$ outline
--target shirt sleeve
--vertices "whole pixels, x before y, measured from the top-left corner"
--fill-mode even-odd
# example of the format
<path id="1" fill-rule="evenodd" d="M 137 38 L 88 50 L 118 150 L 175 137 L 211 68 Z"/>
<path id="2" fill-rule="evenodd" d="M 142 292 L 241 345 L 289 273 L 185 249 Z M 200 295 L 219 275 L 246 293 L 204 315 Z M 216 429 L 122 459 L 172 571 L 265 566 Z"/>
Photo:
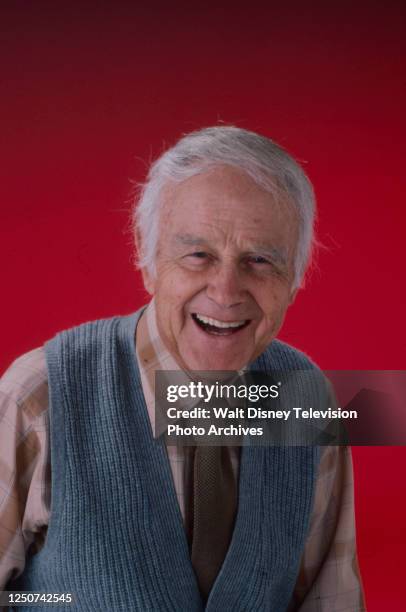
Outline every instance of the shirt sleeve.
<path id="1" fill-rule="evenodd" d="M 345 610 L 345 612 L 360 612 L 366 610 L 363 591 L 357 558 L 354 507 L 353 467 L 350 448 L 346 446 L 331 446 L 323 448 L 316 485 L 313 511 L 298 578 L 289 611 L 312 612 L 331 612 L 331 610 Z"/>
<path id="2" fill-rule="evenodd" d="M 25 567 L 25 559 L 28 552 L 34 552 L 43 538 L 49 518 L 50 494 L 48 399 L 48 390 L 44 352 L 41 348 L 24 355 L 14 362 L 0 380 L 0 590 L 5 590 L 8 582 L 19 575 Z"/>

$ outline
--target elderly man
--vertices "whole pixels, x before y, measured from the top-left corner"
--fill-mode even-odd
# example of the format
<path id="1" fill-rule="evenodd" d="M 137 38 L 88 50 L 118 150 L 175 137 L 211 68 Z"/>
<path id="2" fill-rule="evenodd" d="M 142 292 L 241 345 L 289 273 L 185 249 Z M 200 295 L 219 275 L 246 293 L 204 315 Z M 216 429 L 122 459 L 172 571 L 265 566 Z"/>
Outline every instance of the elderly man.
<path id="1" fill-rule="evenodd" d="M 268 373 L 276 369 L 317 369 L 305 355 L 275 338 L 300 286 L 313 247 L 314 193 L 302 169 L 283 149 L 265 137 L 234 127 L 212 127 L 187 135 L 153 163 L 133 215 L 142 278 L 153 300 L 134 315 L 89 323 L 57 335 L 52 341 L 15 361 L 1 381 L 0 544 L 0 587 L 11 592 L 29 591 L 73 597 L 72 610 L 271 611 L 354 611 L 365 610 L 356 557 L 351 456 L 346 447 L 166 447 L 162 440 L 154 438 L 154 379 L 157 370 L 240 370 L 251 367 Z"/>

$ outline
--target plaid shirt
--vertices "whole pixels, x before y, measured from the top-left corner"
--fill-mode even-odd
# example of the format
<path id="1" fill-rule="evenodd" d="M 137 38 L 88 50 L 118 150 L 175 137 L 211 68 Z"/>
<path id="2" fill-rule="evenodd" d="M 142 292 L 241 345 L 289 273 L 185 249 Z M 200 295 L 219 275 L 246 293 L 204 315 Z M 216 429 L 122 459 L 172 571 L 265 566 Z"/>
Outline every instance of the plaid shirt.
<path id="1" fill-rule="evenodd" d="M 49 443 L 49 404 L 46 362 L 43 348 L 38 348 L 22 356 L 13 363 L 0 382 L 0 589 L 4 589 L 8 581 L 24 571 L 26 557 L 39 551 L 45 539 L 50 516 L 51 492 L 51 473 Z M 349 447 L 323 447 L 317 479 L 314 502 L 309 529 L 303 552 L 297 581 L 288 611 L 315 612 L 358 612 L 366 610 L 357 559 L 355 532 L 352 461 Z M 143 390 L 151 423 L 154 431 L 154 370 L 178 370 L 178 366 L 161 341 L 156 324 L 153 300 L 141 318 L 137 329 L 136 346 Z M 168 446 L 168 456 L 181 513 L 185 521 L 188 496 L 190 485 L 187 447 Z M 238 482 L 239 456 L 235 449 L 230 448 L 234 475 Z"/>

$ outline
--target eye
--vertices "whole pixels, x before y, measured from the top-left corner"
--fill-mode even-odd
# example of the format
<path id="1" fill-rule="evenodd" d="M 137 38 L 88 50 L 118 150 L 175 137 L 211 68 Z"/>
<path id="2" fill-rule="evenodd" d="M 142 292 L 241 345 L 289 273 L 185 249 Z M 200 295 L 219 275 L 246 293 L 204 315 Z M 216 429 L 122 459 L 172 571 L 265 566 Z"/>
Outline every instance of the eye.
<path id="1" fill-rule="evenodd" d="M 259 274 L 263 274 L 277 276 L 283 276 L 283 270 L 270 259 L 264 256 L 260 255 L 249 255 L 246 259 L 247 264 L 250 269 L 254 272 Z"/>
<path id="2" fill-rule="evenodd" d="M 262 256 L 250 256 L 248 259 L 249 262 L 255 264 L 270 264 L 271 262 L 264 257 Z"/>
<path id="3" fill-rule="evenodd" d="M 191 257 L 198 258 L 200 259 L 203 259 L 208 257 L 208 254 L 205 252 L 201 251 L 197 251 L 197 252 L 192 253 L 187 256 Z"/>
<path id="4" fill-rule="evenodd" d="M 209 263 L 211 258 L 210 254 L 204 251 L 194 251 L 196 252 L 189 253 L 183 256 L 183 259 L 185 264 L 195 268 L 201 268 L 205 266 Z"/>

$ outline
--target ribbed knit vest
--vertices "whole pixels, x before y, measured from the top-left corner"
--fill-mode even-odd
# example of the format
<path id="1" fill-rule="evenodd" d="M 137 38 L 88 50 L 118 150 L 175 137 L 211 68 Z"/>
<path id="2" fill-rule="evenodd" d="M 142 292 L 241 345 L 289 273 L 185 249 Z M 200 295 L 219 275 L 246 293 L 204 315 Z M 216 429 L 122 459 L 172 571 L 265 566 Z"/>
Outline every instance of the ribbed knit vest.
<path id="1" fill-rule="evenodd" d="M 8 589 L 53 593 L 72 592 L 75 603 L 65 610 L 87 612 L 114 611 L 233 612 L 251 611 L 283 612 L 287 608 L 296 580 L 310 517 L 319 449 L 310 447 L 264 447 L 244 446 L 241 455 L 238 510 L 232 539 L 226 558 L 204 607 L 190 560 L 188 545 L 164 442 L 154 439 L 142 390 L 134 343 L 138 314 L 88 323 L 59 334 L 46 345 L 50 398 L 50 420 L 52 483 L 52 500 L 50 521 L 43 549 L 28 559 L 23 574 Z M 315 368 L 303 354 L 280 342 L 274 340 L 252 367 L 264 371 Z M 46 605 L 35 609 L 47 611 L 62 607 Z M 28 612 L 32 607 L 19 607 Z"/>

